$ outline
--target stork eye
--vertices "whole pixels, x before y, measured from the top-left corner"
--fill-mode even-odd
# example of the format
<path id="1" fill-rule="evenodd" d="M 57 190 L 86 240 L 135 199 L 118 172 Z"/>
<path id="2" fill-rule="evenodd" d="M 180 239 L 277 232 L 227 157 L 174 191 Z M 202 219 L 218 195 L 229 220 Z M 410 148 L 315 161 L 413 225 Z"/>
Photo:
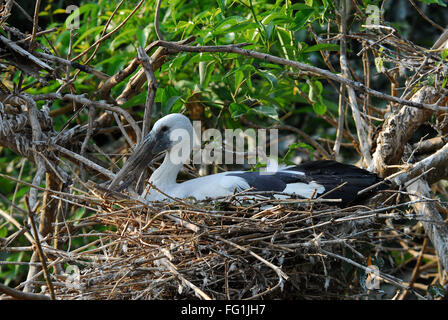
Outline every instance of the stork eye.
<path id="1" fill-rule="evenodd" d="M 167 126 L 163 126 L 161 129 L 162 132 L 166 132 L 168 129 L 168 127 Z"/>

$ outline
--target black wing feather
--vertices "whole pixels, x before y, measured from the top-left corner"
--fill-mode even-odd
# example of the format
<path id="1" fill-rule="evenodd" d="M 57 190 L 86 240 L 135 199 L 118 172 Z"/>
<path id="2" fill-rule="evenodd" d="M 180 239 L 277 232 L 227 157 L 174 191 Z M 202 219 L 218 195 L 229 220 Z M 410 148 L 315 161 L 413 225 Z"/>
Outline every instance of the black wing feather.
<path id="1" fill-rule="evenodd" d="M 326 198 L 333 199 L 342 199 L 343 205 L 359 202 L 366 199 L 374 193 L 378 191 L 386 189 L 389 183 L 376 175 L 376 174 L 352 165 L 344 164 L 331 160 L 317 160 L 295 166 L 287 169 L 291 170 L 304 172 L 306 177 L 324 186 L 327 192 L 346 182 L 345 185 L 330 193 Z M 381 181 L 385 181 L 370 191 L 358 196 L 358 192 Z"/>
<path id="2" fill-rule="evenodd" d="M 268 175 L 257 172 L 229 173 L 228 175 L 241 177 L 246 180 L 249 185 L 257 191 L 283 191 L 287 184 L 300 182 L 305 183 L 309 183 L 313 181 L 325 187 L 325 193 L 339 186 L 347 181 L 345 185 L 331 192 L 326 198 L 333 199 L 342 199 L 342 205 L 345 205 L 361 201 L 373 193 L 380 190 L 385 189 L 388 184 L 387 181 L 383 184 L 364 194 L 360 197 L 357 193 L 366 188 L 383 180 L 375 174 L 352 165 L 343 164 L 332 160 L 319 160 L 312 161 L 288 168 L 286 171 L 281 171 Z M 302 172 L 306 175 L 300 175 L 288 173 L 288 171 L 295 171 Z"/>

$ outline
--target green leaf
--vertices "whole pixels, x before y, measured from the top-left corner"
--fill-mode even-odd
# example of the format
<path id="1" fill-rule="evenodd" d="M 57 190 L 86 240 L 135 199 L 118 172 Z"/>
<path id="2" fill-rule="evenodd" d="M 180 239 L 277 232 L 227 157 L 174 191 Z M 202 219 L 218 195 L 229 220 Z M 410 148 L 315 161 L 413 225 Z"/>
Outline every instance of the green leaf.
<path id="1" fill-rule="evenodd" d="M 170 65 L 170 70 L 175 71 L 176 71 L 182 66 L 184 61 L 187 57 L 187 54 L 185 53 L 178 55 L 172 60 L 171 61 L 169 67 Z"/>
<path id="2" fill-rule="evenodd" d="M 442 82 L 441 87 L 444 88 L 446 87 L 447 79 L 447 77 L 445 77 Z"/>
<path id="3" fill-rule="evenodd" d="M 308 6 L 308 9 L 304 9 L 297 12 L 294 19 L 294 25 L 292 29 L 293 31 L 297 31 L 303 29 L 304 25 L 308 22 L 309 18 L 313 15 L 314 11 L 315 13 L 314 9 L 310 9 Z"/>
<path id="4" fill-rule="evenodd" d="M 200 85 L 202 86 L 204 82 L 206 73 L 206 62 L 204 61 L 200 61 L 198 65 L 199 73 Z M 202 53 L 199 54 L 202 55 Z"/>
<path id="5" fill-rule="evenodd" d="M 145 47 L 146 41 L 146 37 L 144 29 L 137 29 L 136 34 L 138 42 L 140 47 Z"/>
<path id="6" fill-rule="evenodd" d="M 242 115 L 246 114 L 250 109 L 245 105 L 237 103 L 231 103 L 229 106 L 229 110 L 231 114 L 232 118 L 237 118 Z"/>
<path id="7" fill-rule="evenodd" d="M 205 77 L 203 81 L 202 86 L 204 89 L 207 88 L 211 80 L 211 78 L 216 62 L 217 61 L 212 61 L 207 63 L 206 72 Z"/>
<path id="8" fill-rule="evenodd" d="M 162 107 L 162 113 L 165 115 L 170 113 L 173 111 L 173 107 L 177 101 L 182 97 L 180 96 L 171 96 L 167 101 Z M 178 110 L 177 107 L 176 109 Z"/>
<path id="9" fill-rule="evenodd" d="M 225 14 L 226 4 L 226 0 L 217 0 L 219 6 L 221 10 L 222 14 Z"/>
<path id="10" fill-rule="evenodd" d="M 104 28 L 103 26 L 98 26 L 96 27 L 87 29 L 83 34 L 79 36 L 73 45 L 73 47 L 75 47 L 80 43 L 87 37 L 92 37 L 101 32 Z"/>
<path id="11" fill-rule="evenodd" d="M 264 116 L 272 118 L 276 120 L 279 120 L 277 110 L 275 107 L 271 106 L 258 106 L 251 109 L 252 110 L 255 112 Z"/>
<path id="12" fill-rule="evenodd" d="M 339 51 L 340 47 L 339 45 L 335 44 L 325 43 L 321 43 L 323 44 L 319 44 L 308 47 L 303 50 L 302 49 L 302 53 L 307 53 L 317 51 Z"/>
<path id="13" fill-rule="evenodd" d="M 273 32 L 275 24 L 271 21 L 267 26 L 265 29 L 266 33 L 266 39 L 269 40 L 271 39 Z"/>
<path id="14" fill-rule="evenodd" d="M 279 11 L 280 12 L 274 12 L 269 14 L 261 21 L 263 25 L 266 25 L 272 23 L 276 24 L 274 25 L 285 24 L 293 23 L 294 21 L 294 19 L 283 12 Z"/>
<path id="15" fill-rule="evenodd" d="M 235 25 L 245 20 L 244 19 L 244 18 L 236 16 L 232 16 L 232 17 L 227 18 L 222 21 L 218 24 L 213 32 L 214 35 L 218 35 L 221 34 L 228 33 L 230 28 L 231 28 Z"/>
<path id="16" fill-rule="evenodd" d="M 278 81 L 277 77 L 271 72 L 266 70 L 257 70 L 258 73 L 270 82 L 270 83 L 273 88 L 277 87 Z"/>
<path id="17" fill-rule="evenodd" d="M 301 142 L 299 143 L 294 143 L 290 144 L 287 152 L 283 158 L 284 163 L 285 162 L 288 162 L 288 158 L 292 153 L 294 151 L 297 149 L 304 148 L 310 150 L 311 152 L 310 158 L 312 159 L 313 158 L 314 148 L 306 143 Z"/>
<path id="18" fill-rule="evenodd" d="M 441 53 L 441 57 L 444 61 L 448 56 L 448 51 L 445 47 L 444 51 L 443 49 Z"/>
<path id="19" fill-rule="evenodd" d="M 238 68 L 235 73 L 234 76 L 234 90 L 235 90 L 239 87 L 241 83 L 244 79 L 244 74 L 242 70 L 243 69 Z M 237 63 L 236 66 L 239 67 L 239 64 Z M 236 60 L 237 61 L 238 63 L 238 60 Z"/>
<path id="20" fill-rule="evenodd" d="M 375 57 L 374 62 L 375 62 L 375 66 L 377 70 L 378 73 L 384 73 L 386 70 L 384 66 L 384 61 L 382 57 L 378 56 L 379 57 Z"/>
<path id="21" fill-rule="evenodd" d="M 144 104 L 146 100 L 146 96 L 147 96 L 146 92 L 141 92 L 124 103 L 120 106 L 120 107 L 124 109 L 132 107 L 140 104 Z"/>
<path id="22" fill-rule="evenodd" d="M 327 111 L 327 109 L 326 105 L 320 102 L 317 102 L 313 104 L 313 109 L 317 114 L 322 115 Z"/>
<path id="23" fill-rule="evenodd" d="M 0 228 L 0 238 L 5 238 L 7 236 L 8 232 L 6 227 L 2 227 L 4 228 Z"/>

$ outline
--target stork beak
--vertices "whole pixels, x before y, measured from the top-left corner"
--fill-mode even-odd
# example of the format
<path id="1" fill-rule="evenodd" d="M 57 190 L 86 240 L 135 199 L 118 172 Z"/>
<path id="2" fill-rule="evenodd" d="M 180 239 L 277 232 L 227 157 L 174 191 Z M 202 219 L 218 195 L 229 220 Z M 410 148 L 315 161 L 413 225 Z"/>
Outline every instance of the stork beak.
<path id="1" fill-rule="evenodd" d="M 171 145 L 171 141 L 166 136 L 161 134 L 157 134 L 150 132 L 143 140 L 141 143 L 142 152 L 146 153 L 146 159 L 149 164 L 152 159 L 160 153 L 169 149 Z M 135 153 L 138 153 L 138 150 L 135 150 Z"/>
<path id="2" fill-rule="evenodd" d="M 157 135 L 153 132 L 150 132 L 135 149 L 132 154 L 112 181 L 109 186 L 111 190 L 115 189 L 122 180 L 127 176 L 132 173 L 133 174 L 142 172 L 145 168 L 154 158 L 158 154 L 168 149 L 170 146 L 169 140 L 162 136 Z"/>

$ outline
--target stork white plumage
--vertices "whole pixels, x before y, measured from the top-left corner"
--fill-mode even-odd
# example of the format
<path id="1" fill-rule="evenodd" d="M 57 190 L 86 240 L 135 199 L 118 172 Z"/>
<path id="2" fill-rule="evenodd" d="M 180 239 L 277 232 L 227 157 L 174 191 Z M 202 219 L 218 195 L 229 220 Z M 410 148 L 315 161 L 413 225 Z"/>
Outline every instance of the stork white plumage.
<path id="1" fill-rule="evenodd" d="M 150 185 L 156 188 L 147 188 L 143 195 L 147 201 L 164 200 L 168 197 L 179 198 L 193 197 L 200 200 L 231 195 L 236 191 L 243 191 L 251 188 L 255 191 L 274 191 L 293 195 L 309 199 L 314 193 L 316 197 L 343 185 L 332 192 L 329 198 L 342 200 L 343 205 L 359 200 L 358 192 L 383 180 L 375 174 L 351 165 L 347 165 L 329 160 L 320 160 L 283 168 L 269 174 L 257 172 L 241 171 L 230 171 L 196 178 L 178 184 L 176 179 L 185 162 L 189 160 L 193 142 L 193 127 L 189 119 L 181 114 L 170 114 L 158 120 L 151 130 L 108 187 L 115 190 L 121 181 L 133 171 L 141 171 L 160 152 L 167 151 L 162 164 L 154 171 L 149 180 Z M 385 187 L 373 188 L 372 192 Z"/>

